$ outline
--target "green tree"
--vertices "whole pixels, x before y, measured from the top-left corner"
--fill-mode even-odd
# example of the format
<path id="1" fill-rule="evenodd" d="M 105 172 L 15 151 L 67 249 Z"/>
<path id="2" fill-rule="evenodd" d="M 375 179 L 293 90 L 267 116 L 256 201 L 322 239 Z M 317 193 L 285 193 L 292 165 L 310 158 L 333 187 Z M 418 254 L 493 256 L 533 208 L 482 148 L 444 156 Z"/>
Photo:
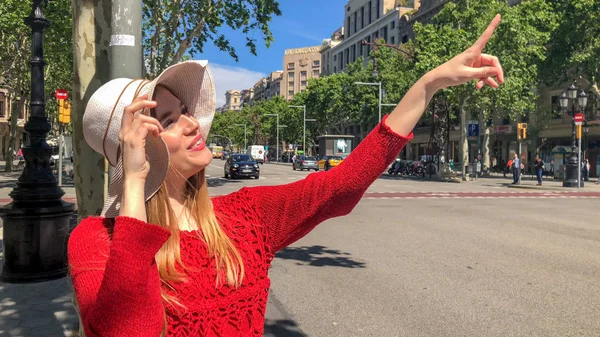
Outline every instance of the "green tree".
<path id="1" fill-rule="evenodd" d="M 485 88 L 480 91 L 475 90 L 475 83 L 447 89 L 443 92 L 451 107 L 460 110 L 462 143 L 461 168 L 468 162 L 468 155 L 466 123 L 468 118 L 484 120 L 500 117 L 509 117 L 515 121 L 526 112 L 535 109 L 535 95 L 532 90 L 537 86 L 540 76 L 540 66 L 546 56 L 546 45 L 555 26 L 556 17 L 550 4 L 543 0 L 526 1 L 510 8 L 505 1 L 495 0 L 460 0 L 445 5 L 442 11 L 435 16 L 431 23 L 427 25 L 415 24 L 415 38 L 414 43 L 415 55 L 418 60 L 415 64 L 416 73 L 423 74 L 471 46 L 497 12 L 503 15 L 503 20 L 485 49 L 487 53 L 498 56 L 504 67 L 506 83 L 498 89 Z"/>
<path id="2" fill-rule="evenodd" d="M 146 62 L 148 75 L 154 77 L 167 67 L 180 61 L 188 53 L 192 56 L 202 53 L 206 42 L 212 40 L 215 46 L 222 50 L 228 52 L 237 62 L 238 58 L 235 48 L 231 44 L 228 37 L 223 34 L 220 30 L 224 25 L 246 36 L 246 45 L 252 54 L 256 55 L 256 35 L 260 35 L 268 48 L 273 40 L 269 25 L 273 15 L 281 15 L 278 0 L 236 0 L 206 1 L 194 0 L 188 1 L 174 0 L 143 1 L 143 10 L 144 54 Z"/>
<path id="3" fill-rule="evenodd" d="M 554 5 L 557 16 L 560 20 L 557 28 L 554 32 L 550 41 L 552 45 L 547 59 L 544 65 L 544 79 L 547 84 L 551 85 L 574 79 L 580 78 L 589 83 L 596 95 L 600 95 L 598 84 L 600 77 L 600 38 L 600 3 L 596 0 L 546 0 Z"/>

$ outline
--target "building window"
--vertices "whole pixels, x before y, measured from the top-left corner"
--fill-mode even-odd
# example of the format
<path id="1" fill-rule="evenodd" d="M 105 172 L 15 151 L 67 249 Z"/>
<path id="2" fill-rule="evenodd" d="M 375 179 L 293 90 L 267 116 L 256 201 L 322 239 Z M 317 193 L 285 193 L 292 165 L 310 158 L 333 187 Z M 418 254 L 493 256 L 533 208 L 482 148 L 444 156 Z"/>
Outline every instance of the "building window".
<path id="1" fill-rule="evenodd" d="M 307 76 L 307 72 L 305 71 L 301 71 L 300 75 L 301 79 L 302 80 L 306 80 Z"/>
<path id="2" fill-rule="evenodd" d="M 383 38 L 385 42 L 386 44 L 388 40 L 388 28 L 386 25 L 383 29 Z"/>
<path id="3" fill-rule="evenodd" d="M 390 42 L 391 40 L 391 44 L 395 44 L 395 36 L 392 36 Z"/>
<path id="4" fill-rule="evenodd" d="M 337 54 L 335 54 L 333 58 L 333 61 L 337 61 Z"/>
<path id="5" fill-rule="evenodd" d="M 350 32 L 350 16 L 348 16 L 347 19 L 346 27 L 346 31 L 347 37 L 350 37 L 351 33 Z"/>
<path id="6" fill-rule="evenodd" d="M 313 63 L 313 67 L 319 67 L 320 65 L 320 61 L 318 60 L 314 60 Z"/>
<path id="7" fill-rule="evenodd" d="M 301 81 L 301 88 L 302 88 L 306 87 L 307 83 L 307 82 L 308 81 L 305 80 Z"/>
<path id="8" fill-rule="evenodd" d="M 355 34 L 357 31 L 357 23 L 358 25 L 357 18 L 357 12 L 355 11 L 353 15 L 354 23 L 353 25 L 354 31 Z"/>
<path id="9" fill-rule="evenodd" d="M 294 90 L 292 89 L 288 91 L 288 95 L 291 96 L 295 95 L 294 94 Z"/>
<path id="10" fill-rule="evenodd" d="M 352 62 L 355 62 L 356 60 L 356 45 L 352 45 L 351 50 L 352 58 Z"/>
<path id="11" fill-rule="evenodd" d="M 337 73 L 337 69 L 334 65 L 333 69 L 333 73 Z"/>
<path id="12" fill-rule="evenodd" d="M 376 18 L 378 19 L 380 18 L 381 8 L 381 0 L 376 0 Z"/>
<path id="13" fill-rule="evenodd" d="M 365 46 L 367 49 L 367 56 L 371 55 L 370 54 L 371 49 L 371 45 L 369 44 L 368 44 Z M 367 39 L 367 43 L 370 43 L 371 41 L 371 37 L 369 36 L 367 36 L 366 41 Z"/>
<path id="14" fill-rule="evenodd" d="M 361 25 L 361 29 L 365 28 L 364 27 L 365 18 L 364 17 L 365 12 L 364 11 L 364 7 L 365 6 L 361 7 L 360 11 L 361 11 L 360 17 Z"/>
<path id="15" fill-rule="evenodd" d="M 288 72 L 288 82 L 293 82 L 294 80 L 294 72 Z"/>
<path id="16" fill-rule="evenodd" d="M 238 103 L 238 99 L 236 98 L 234 98 L 234 103 Z"/>
<path id="17" fill-rule="evenodd" d="M 290 70 L 291 70 L 295 69 L 295 65 L 294 62 L 289 62 L 291 63 L 288 63 L 287 69 Z"/>
<path id="18" fill-rule="evenodd" d="M 346 48 L 345 51 L 345 65 L 344 63 L 345 67 L 349 62 L 349 48 Z"/>
<path id="19" fill-rule="evenodd" d="M 312 77 L 319 77 L 319 70 L 313 70 L 312 75 Z"/>
<path id="20" fill-rule="evenodd" d="M 405 34 L 402 38 L 402 43 L 407 43 L 408 41 L 408 35 Z"/>
<path id="21" fill-rule="evenodd" d="M 372 3 L 370 0 L 368 3 L 368 24 L 371 24 L 372 22 Z"/>
<path id="22" fill-rule="evenodd" d="M 390 25 L 390 29 L 395 29 L 395 21 L 396 20 L 392 21 Z"/>

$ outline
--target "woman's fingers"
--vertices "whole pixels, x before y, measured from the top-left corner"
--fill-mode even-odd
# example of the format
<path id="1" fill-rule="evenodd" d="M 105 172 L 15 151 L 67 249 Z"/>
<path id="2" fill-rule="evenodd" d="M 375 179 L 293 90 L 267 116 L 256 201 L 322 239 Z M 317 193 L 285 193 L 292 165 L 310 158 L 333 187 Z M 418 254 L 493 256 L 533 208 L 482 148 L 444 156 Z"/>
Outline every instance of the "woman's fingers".
<path id="1" fill-rule="evenodd" d="M 148 100 L 146 94 L 135 99 L 129 106 L 125 107 L 123 115 L 121 128 L 128 127 L 132 123 L 134 119 L 134 115 L 136 112 L 145 108 L 153 108 L 157 105 L 156 101 Z"/>
<path id="2" fill-rule="evenodd" d="M 487 84 L 494 88 L 498 88 L 499 86 L 497 82 L 492 78 L 488 77 L 489 78 L 482 79 L 477 82 L 476 87 L 477 90 L 481 89 L 485 84 Z"/>
<path id="3" fill-rule="evenodd" d="M 472 48 L 479 52 L 481 52 L 484 48 L 489 40 L 492 36 L 494 32 L 494 31 L 500 22 L 501 20 L 501 15 L 499 14 L 498 13 L 490 23 L 487 28 L 478 39 L 472 46 Z"/>
<path id="4" fill-rule="evenodd" d="M 497 77 L 498 81 L 500 84 L 504 83 L 504 78 L 503 69 L 499 60 L 498 57 L 491 55 L 482 53 L 480 57 L 481 63 L 481 65 L 487 66 L 491 66 L 497 68 L 498 68 L 499 71 Z"/>

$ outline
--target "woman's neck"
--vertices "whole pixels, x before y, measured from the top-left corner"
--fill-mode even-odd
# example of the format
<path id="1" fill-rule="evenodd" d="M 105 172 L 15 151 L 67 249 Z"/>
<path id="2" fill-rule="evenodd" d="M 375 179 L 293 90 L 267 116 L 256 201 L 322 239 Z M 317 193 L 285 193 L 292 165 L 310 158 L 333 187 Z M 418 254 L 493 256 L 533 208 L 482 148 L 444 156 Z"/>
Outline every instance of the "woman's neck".
<path id="1" fill-rule="evenodd" d="M 198 229 L 198 226 L 185 205 L 186 197 L 185 193 L 187 181 L 177 183 L 169 183 L 168 190 L 168 195 L 170 206 L 174 213 L 180 230 L 192 231 Z"/>

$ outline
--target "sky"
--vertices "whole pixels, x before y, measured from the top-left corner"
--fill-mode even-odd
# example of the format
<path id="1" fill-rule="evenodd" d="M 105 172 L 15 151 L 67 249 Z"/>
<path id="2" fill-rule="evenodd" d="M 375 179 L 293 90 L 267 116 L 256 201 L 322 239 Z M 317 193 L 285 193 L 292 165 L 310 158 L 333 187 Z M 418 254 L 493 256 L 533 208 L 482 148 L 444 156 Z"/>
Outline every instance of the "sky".
<path id="1" fill-rule="evenodd" d="M 299 1 L 285 0 L 279 0 L 282 16 L 275 16 L 269 26 L 275 39 L 270 48 L 266 48 L 260 32 L 255 33 L 257 48 L 257 57 L 251 54 L 245 44 L 245 35 L 224 27 L 220 30 L 229 38 L 239 57 L 238 63 L 225 52 L 222 52 L 209 41 L 205 46 L 203 54 L 194 55 L 194 59 L 208 59 L 215 81 L 218 108 L 225 103 L 225 91 L 232 89 L 242 90 L 252 87 L 254 83 L 272 71 L 282 70 L 284 50 L 288 49 L 322 45 L 322 39 L 329 38 L 334 31 L 343 25 L 345 0 L 303 0 Z"/>

